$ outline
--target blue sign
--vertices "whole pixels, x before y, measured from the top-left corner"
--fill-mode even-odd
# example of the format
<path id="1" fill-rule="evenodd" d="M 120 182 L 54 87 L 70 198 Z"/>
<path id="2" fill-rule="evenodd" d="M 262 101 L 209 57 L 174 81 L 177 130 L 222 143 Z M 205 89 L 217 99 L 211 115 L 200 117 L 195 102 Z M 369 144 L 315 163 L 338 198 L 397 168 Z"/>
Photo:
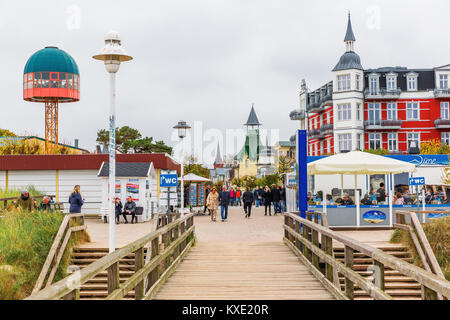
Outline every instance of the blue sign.
<path id="1" fill-rule="evenodd" d="M 364 221 L 368 222 L 369 223 L 378 223 L 382 222 L 386 220 L 386 215 L 384 212 L 376 210 L 372 210 L 364 213 L 362 217 Z"/>
<path id="2" fill-rule="evenodd" d="M 409 185 L 413 186 L 416 185 L 425 185 L 425 177 L 411 177 L 413 178 L 409 178 Z"/>
<path id="3" fill-rule="evenodd" d="M 298 163 L 297 167 L 298 173 L 298 188 L 299 210 L 300 215 L 302 218 L 306 218 L 306 211 L 308 207 L 307 200 L 307 147 L 307 137 L 306 130 L 297 130 L 297 155 Z"/>
<path id="4" fill-rule="evenodd" d="M 177 174 L 163 174 L 161 175 L 160 176 L 160 187 L 177 187 L 178 183 L 177 176 Z"/>
<path id="5" fill-rule="evenodd" d="M 407 162 L 412 163 L 417 167 L 424 166 L 445 166 L 449 165 L 449 156 L 445 154 L 439 154 L 435 155 L 382 155 L 388 158 L 394 159 Z M 315 161 L 328 156 L 308 156 L 307 163 Z"/>

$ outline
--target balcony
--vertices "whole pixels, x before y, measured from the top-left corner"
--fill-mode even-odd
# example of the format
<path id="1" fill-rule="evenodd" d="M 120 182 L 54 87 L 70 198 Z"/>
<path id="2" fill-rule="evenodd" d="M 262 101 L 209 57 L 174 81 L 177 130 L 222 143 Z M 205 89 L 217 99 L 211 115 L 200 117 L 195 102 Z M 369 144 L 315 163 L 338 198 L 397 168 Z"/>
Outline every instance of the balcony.
<path id="1" fill-rule="evenodd" d="M 375 121 L 368 120 L 364 121 L 364 126 L 366 130 L 395 130 L 400 129 L 402 124 L 402 120 L 377 120 Z"/>
<path id="2" fill-rule="evenodd" d="M 320 130 L 316 129 L 312 129 L 314 130 L 309 130 L 308 133 L 308 137 L 311 139 L 319 139 L 321 135 Z"/>
<path id="3" fill-rule="evenodd" d="M 435 88 L 434 93 L 435 98 L 450 98 L 450 89 L 436 89 Z"/>
<path id="4" fill-rule="evenodd" d="M 366 99 L 397 99 L 399 98 L 402 91 L 398 88 L 396 89 L 392 89 L 382 88 L 377 91 L 379 92 L 374 93 L 369 90 L 367 87 L 364 91 L 364 95 Z"/>
<path id="5" fill-rule="evenodd" d="M 301 120 L 305 119 L 306 114 L 305 110 L 296 109 L 296 110 L 291 111 L 289 115 L 291 120 Z"/>
<path id="6" fill-rule="evenodd" d="M 434 122 L 435 127 L 438 129 L 446 129 L 450 128 L 450 120 L 446 119 L 436 119 Z"/>
<path id="7" fill-rule="evenodd" d="M 320 97 L 319 101 L 316 101 L 311 103 L 307 105 L 307 111 L 311 113 L 318 113 L 324 111 L 326 105 L 332 103 L 332 93 L 321 96 Z"/>
<path id="8" fill-rule="evenodd" d="M 320 129 L 321 135 L 324 136 L 332 133 L 333 131 L 333 124 L 326 124 L 320 127 Z"/>

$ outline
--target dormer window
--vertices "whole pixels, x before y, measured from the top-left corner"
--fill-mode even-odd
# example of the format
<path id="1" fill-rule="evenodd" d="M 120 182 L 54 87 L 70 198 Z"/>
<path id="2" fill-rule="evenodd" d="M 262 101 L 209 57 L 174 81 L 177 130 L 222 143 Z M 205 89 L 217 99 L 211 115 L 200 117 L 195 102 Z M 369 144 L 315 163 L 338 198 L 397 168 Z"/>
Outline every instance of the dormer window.
<path id="1" fill-rule="evenodd" d="M 407 87 L 408 91 L 417 91 L 418 89 L 417 83 L 418 75 L 417 73 L 408 73 L 407 76 Z"/>
<path id="2" fill-rule="evenodd" d="M 447 90 L 449 88 L 448 85 L 448 74 L 441 74 L 439 75 L 440 85 L 440 89 L 445 90 Z"/>
<path id="3" fill-rule="evenodd" d="M 397 88 L 397 74 L 393 73 L 390 73 L 386 75 L 387 90 L 390 91 L 396 90 Z"/>
<path id="4" fill-rule="evenodd" d="M 377 95 L 379 90 L 379 75 L 375 73 L 373 73 L 369 75 L 369 91 L 371 95 Z"/>

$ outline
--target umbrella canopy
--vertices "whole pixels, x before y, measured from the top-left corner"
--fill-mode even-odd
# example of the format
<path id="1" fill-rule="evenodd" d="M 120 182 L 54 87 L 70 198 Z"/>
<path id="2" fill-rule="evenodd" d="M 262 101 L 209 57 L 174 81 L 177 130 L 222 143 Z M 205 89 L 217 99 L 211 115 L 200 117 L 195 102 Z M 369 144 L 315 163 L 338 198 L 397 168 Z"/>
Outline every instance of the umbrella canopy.
<path id="1" fill-rule="evenodd" d="M 312 162 L 307 165 L 307 169 L 308 175 L 333 174 L 360 175 L 382 174 L 411 172 L 415 172 L 415 165 L 411 163 L 365 152 L 357 151 L 351 151 L 353 152 L 341 153 L 320 159 Z"/>
<path id="2" fill-rule="evenodd" d="M 190 173 L 182 177 L 184 181 L 199 182 L 205 182 L 210 181 L 212 180 L 193 174 L 194 173 Z"/>

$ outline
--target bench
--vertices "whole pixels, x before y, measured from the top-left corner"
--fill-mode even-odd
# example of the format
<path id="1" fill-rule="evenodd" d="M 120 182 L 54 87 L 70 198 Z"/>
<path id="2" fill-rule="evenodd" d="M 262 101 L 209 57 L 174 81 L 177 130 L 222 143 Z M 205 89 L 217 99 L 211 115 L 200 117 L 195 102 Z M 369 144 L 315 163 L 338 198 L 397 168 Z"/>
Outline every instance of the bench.
<path id="1" fill-rule="evenodd" d="M 137 216 L 142 216 L 144 208 L 141 206 L 137 206 L 135 212 L 135 214 L 138 219 L 137 219 L 139 223 L 139 217 Z M 103 216 L 104 223 L 107 223 L 108 221 L 108 214 L 104 215 Z M 119 218 L 119 221 L 124 221 L 123 216 L 122 214 Z M 128 216 L 131 220 L 132 215 L 131 214 L 129 215 L 127 213 L 127 218 L 128 220 Z"/>

